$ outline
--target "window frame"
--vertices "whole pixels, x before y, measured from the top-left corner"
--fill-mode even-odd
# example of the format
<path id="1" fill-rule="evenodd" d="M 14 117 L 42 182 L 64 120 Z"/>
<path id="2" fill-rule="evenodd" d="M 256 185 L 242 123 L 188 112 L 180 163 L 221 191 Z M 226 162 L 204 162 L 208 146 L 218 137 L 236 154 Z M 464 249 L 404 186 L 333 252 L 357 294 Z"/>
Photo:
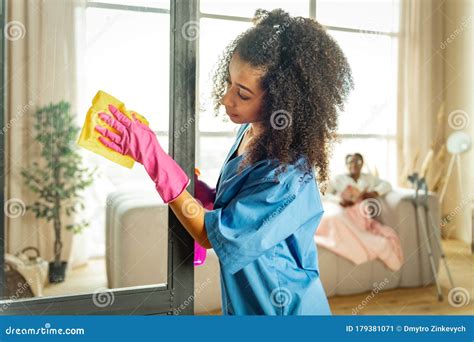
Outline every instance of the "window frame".
<path id="1" fill-rule="evenodd" d="M 102 307 L 94 306 L 94 293 L 37 298 L 19 299 L 14 300 L 6 299 L 0 300 L 0 316 L 5 315 L 124 315 L 128 314 L 139 315 L 194 315 L 194 304 L 192 300 L 183 308 L 184 303 L 194 295 L 194 266 L 193 261 L 194 241 L 181 224 L 169 207 L 169 220 L 168 249 L 168 283 L 148 285 L 129 288 L 107 289 L 114 297 L 113 305 Z M 192 20 L 197 20 L 198 0 L 170 0 L 170 10 L 145 7 L 103 3 L 97 1 L 89 2 L 89 6 L 120 10 L 147 11 L 170 14 L 170 120 L 169 133 L 189 120 L 195 120 L 196 88 L 194 82 L 189 82 L 189 75 L 196 75 L 197 40 L 186 40 L 177 28 Z M 194 148 L 195 128 L 191 124 L 184 134 L 169 134 L 169 153 L 183 168 L 188 175 L 194 175 Z M 0 71 L 3 83 L 3 89 L 0 99 L 0 124 L 4 124 L 6 92 L 6 53 L 5 38 L 3 33 L 0 38 L 0 48 L 4 62 Z M 5 212 L 1 212 L 0 240 L 0 299 L 6 294 L 5 283 L 4 262 Z M 0 0 L 0 23 L 2 31 L 6 23 L 6 0 Z M 0 165 L 5 171 L 5 152 L 0 155 Z M 5 193 L 4 171 L 0 181 L 2 188 L 2 200 Z M 5 134 L 0 139 L 0 150 L 5 151 Z M 195 178 L 191 177 L 191 183 L 187 190 L 193 192 Z M 176 59 L 185 63 L 175 63 Z"/>
<path id="2" fill-rule="evenodd" d="M 7 61 L 6 59 L 5 34 L 0 34 L 0 50 L 2 63 L 0 69 L 0 74 L 2 85 L 2 90 L 0 96 L 0 124 L 3 128 L 5 124 L 5 103 L 7 92 L 6 86 L 7 82 L 6 75 L 6 69 Z M 5 211 L 2 210 L 0 218 L 1 218 L 0 227 L 0 298 L 2 298 L 6 292 L 6 287 L 4 267 L 3 266 L 5 262 Z M 2 203 L 5 203 L 5 159 L 4 153 L 0 153 L 0 168 L 2 171 L 2 177 L 0 177 L 0 186 L 2 190 L 0 193 Z M 6 13 L 7 7 L 6 0 L 2 0 L 0 3 L 0 27 L 3 33 L 6 22 Z M 0 141 L 0 151 L 5 151 L 5 134 L 2 134 Z"/>

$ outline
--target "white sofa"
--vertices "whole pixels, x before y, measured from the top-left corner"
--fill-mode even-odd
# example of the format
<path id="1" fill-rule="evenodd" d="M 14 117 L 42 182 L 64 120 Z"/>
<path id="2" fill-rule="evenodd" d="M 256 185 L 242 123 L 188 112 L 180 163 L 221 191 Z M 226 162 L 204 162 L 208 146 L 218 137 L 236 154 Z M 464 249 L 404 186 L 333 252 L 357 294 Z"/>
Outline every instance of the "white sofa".
<path id="1" fill-rule="evenodd" d="M 138 189 L 136 190 L 119 190 L 108 195 L 106 210 L 106 264 L 108 284 L 108 288 L 119 288 L 162 283 L 166 283 L 167 276 L 168 248 L 168 207 L 161 199 L 155 190 Z M 206 264 L 195 267 L 195 295 L 194 302 L 195 314 L 204 315 L 221 310 L 220 274 L 218 259 L 213 249 L 207 251 Z"/>
<path id="2" fill-rule="evenodd" d="M 375 287 L 385 290 L 402 287 L 414 287 L 425 286 L 435 282 L 431 270 L 423 232 L 417 228 L 415 218 L 417 217 L 411 200 L 415 191 L 407 189 L 395 189 L 384 196 L 381 200 L 380 221 L 394 229 L 399 235 L 405 260 L 401 269 L 395 272 L 390 271 L 380 260 L 374 260 L 355 266 L 351 261 L 339 256 L 323 247 L 318 247 L 318 256 L 321 280 L 328 296 L 339 295 L 346 295 L 372 291 Z M 429 206 L 433 220 L 439 227 L 440 219 L 439 203 L 436 194 L 430 193 L 428 197 Z M 430 229 L 430 240 L 433 247 L 437 246 L 435 240 L 436 236 L 440 238 L 440 229 L 434 230 Z M 433 248 L 433 253 L 436 271 L 439 269 L 440 254 L 437 248 Z M 425 216 L 423 210 L 419 209 L 423 220 Z"/>
<path id="3" fill-rule="evenodd" d="M 168 222 L 167 207 L 154 190 L 128 190 L 112 192 L 107 198 L 106 231 L 107 250 L 106 257 L 108 283 L 110 288 L 115 288 L 162 283 L 166 282 L 167 274 L 167 254 Z M 393 273 L 378 260 L 371 261 L 358 266 L 322 247 L 318 247 L 318 253 L 321 279 L 328 296 L 353 294 L 370 291 L 387 277 L 389 281 L 382 286 L 384 290 L 393 288 L 425 286 L 434 282 L 421 232 L 416 229 L 415 212 L 410 200 L 413 190 L 397 190 L 389 193 L 382 200 L 381 221 L 394 228 L 399 234 L 406 261 L 401 270 Z M 221 296 L 219 263 L 215 252 L 210 249 L 205 265 L 195 267 L 195 314 L 206 314 L 217 311 L 221 308 Z M 431 193 L 429 202 L 433 217 L 437 223 L 440 217 L 437 197 Z M 440 256 L 438 252 L 434 250 L 436 268 L 438 269 Z M 440 231 L 433 232 L 440 237 Z M 157 268 L 157 260 L 161 260 Z M 434 244 L 434 234 L 431 240 Z"/>

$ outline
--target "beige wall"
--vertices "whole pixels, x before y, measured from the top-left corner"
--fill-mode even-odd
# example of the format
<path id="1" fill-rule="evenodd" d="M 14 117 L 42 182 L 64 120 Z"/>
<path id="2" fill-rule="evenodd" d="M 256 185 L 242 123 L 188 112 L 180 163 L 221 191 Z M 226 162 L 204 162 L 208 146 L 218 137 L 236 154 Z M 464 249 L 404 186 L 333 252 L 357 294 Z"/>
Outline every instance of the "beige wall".
<path id="1" fill-rule="evenodd" d="M 474 0 L 449 0 L 444 2 L 442 10 L 444 26 L 444 46 L 441 50 L 444 60 L 444 67 L 445 85 L 444 96 L 447 114 L 457 110 L 467 112 L 468 124 L 463 125 L 462 131 L 469 133 L 474 139 L 474 66 Z M 471 210 L 474 197 L 474 152 L 472 148 L 469 153 L 462 154 L 462 179 L 463 187 L 462 192 L 458 190 L 457 171 L 453 173 L 443 205 L 443 214 L 455 213 L 453 220 L 449 225 L 450 236 L 468 243 L 472 242 L 472 231 Z M 448 127 L 447 134 L 454 131 L 452 127 Z M 446 42 L 449 37 L 450 41 Z"/>

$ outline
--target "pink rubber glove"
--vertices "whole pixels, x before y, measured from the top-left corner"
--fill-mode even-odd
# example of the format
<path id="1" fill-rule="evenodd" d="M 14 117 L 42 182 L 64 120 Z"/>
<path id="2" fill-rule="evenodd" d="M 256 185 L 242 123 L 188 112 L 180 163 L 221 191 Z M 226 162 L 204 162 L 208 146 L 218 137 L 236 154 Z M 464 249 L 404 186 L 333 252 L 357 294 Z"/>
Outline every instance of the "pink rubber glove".
<path id="1" fill-rule="evenodd" d="M 132 114 L 133 120 L 130 119 L 122 113 L 113 105 L 109 105 L 109 110 L 113 114 L 114 118 L 104 113 L 100 113 L 99 116 L 102 120 L 119 132 L 119 135 L 99 125 L 94 127 L 102 136 L 98 138 L 102 144 L 124 155 L 128 155 L 138 162 L 142 164 L 149 175 L 156 185 L 156 189 L 165 203 L 171 202 L 179 196 L 186 188 L 190 184 L 190 179 L 177 163 L 162 149 L 154 133 L 149 127 L 138 120 L 135 114 Z"/>
<path id="2" fill-rule="evenodd" d="M 195 198 L 199 200 L 202 204 L 205 209 L 212 210 L 213 208 L 214 202 L 216 194 L 216 189 L 208 186 L 205 182 L 201 181 L 198 177 L 200 174 L 199 169 L 195 168 L 194 180 L 195 184 Z"/>
<path id="3" fill-rule="evenodd" d="M 195 168 L 194 178 L 195 184 L 195 198 L 199 200 L 202 203 L 203 207 L 212 211 L 216 192 L 215 189 L 211 189 L 207 184 L 197 178 L 200 174 L 199 169 Z M 207 254 L 207 250 L 195 241 L 194 248 L 194 265 L 197 266 L 204 264 Z"/>

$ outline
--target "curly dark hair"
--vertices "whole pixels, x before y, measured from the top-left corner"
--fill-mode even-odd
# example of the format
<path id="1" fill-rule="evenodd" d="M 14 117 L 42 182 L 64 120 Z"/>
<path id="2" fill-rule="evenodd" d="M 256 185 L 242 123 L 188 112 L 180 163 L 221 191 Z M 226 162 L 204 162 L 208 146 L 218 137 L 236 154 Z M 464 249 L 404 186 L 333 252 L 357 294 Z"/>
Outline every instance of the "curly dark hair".
<path id="1" fill-rule="evenodd" d="M 363 162 L 364 162 L 364 158 L 363 158 L 362 154 L 358 153 L 355 153 L 351 154 L 347 154 L 345 158 L 345 162 L 347 163 L 348 159 L 352 157 L 357 157 Z"/>
<path id="2" fill-rule="evenodd" d="M 336 138 L 338 123 L 338 109 L 343 111 L 345 102 L 353 86 L 353 81 L 350 67 L 343 52 L 335 40 L 328 34 L 323 26 L 313 19 L 301 17 L 292 17 L 280 8 L 270 11 L 257 9 L 253 20 L 254 26 L 241 34 L 227 46 L 217 64 L 213 78 L 214 87 L 212 93 L 217 116 L 221 101 L 227 90 L 227 80 L 229 76 L 229 64 L 234 53 L 251 66 L 264 71 L 261 82 L 264 93 L 262 110 L 263 132 L 254 142 L 249 144 L 249 152 L 241 167 L 265 159 L 277 159 L 282 167 L 279 172 L 285 171 L 287 165 L 295 163 L 302 156 L 306 156 L 306 163 L 301 164 L 305 172 L 314 167 L 317 172 L 318 182 L 325 183 L 328 179 L 329 158 L 332 153 L 332 143 Z"/>

